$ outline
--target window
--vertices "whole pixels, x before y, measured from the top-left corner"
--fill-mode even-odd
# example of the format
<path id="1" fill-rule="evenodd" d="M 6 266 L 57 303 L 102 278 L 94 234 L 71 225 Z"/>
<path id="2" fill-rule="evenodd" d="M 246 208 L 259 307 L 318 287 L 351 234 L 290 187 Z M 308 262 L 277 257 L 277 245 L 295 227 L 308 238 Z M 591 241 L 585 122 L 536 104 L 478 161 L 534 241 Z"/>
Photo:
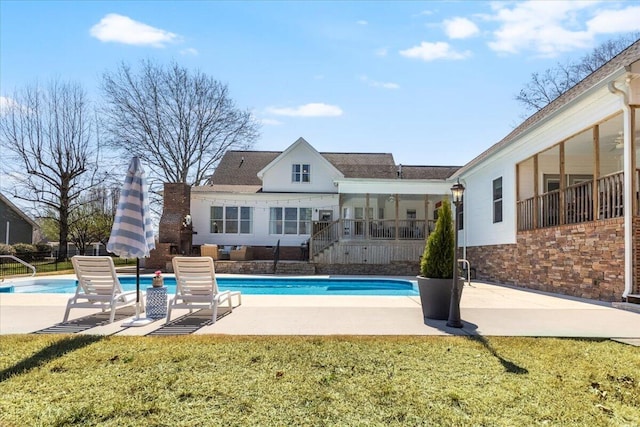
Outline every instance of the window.
<path id="1" fill-rule="evenodd" d="M 270 208 L 269 234 L 282 234 L 282 226 L 283 226 L 282 222 L 283 208 Z"/>
<path id="2" fill-rule="evenodd" d="M 223 227 L 224 220 L 223 219 L 223 214 L 224 208 L 220 206 L 211 206 L 211 221 L 210 232 L 215 234 L 219 233 L 223 233 L 224 228 Z"/>
<path id="3" fill-rule="evenodd" d="M 253 207 L 213 206 L 211 208 L 211 216 L 210 231 L 211 233 L 244 234 L 251 234 L 253 231 Z"/>
<path id="4" fill-rule="evenodd" d="M 502 222 L 503 216 L 503 211 L 502 204 L 503 198 L 502 177 L 493 180 L 493 222 L 495 223 Z"/>
<path id="5" fill-rule="evenodd" d="M 270 209 L 269 232 L 271 234 L 283 234 L 292 235 L 311 234 L 311 222 L 312 212 L 311 208 L 284 208 L 278 207 Z"/>
<path id="6" fill-rule="evenodd" d="M 310 164 L 292 164 L 292 182 L 297 182 L 310 183 Z"/>

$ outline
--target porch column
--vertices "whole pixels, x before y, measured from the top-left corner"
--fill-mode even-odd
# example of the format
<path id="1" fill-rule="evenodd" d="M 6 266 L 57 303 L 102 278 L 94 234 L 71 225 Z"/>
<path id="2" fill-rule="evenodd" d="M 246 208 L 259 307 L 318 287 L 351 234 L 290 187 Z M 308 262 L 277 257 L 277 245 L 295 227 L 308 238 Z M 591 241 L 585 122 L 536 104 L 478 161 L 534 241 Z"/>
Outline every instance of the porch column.
<path id="1" fill-rule="evenodd" d="M 533 210 L 534 208 L 533 215 L 533 228 L 536 229 L 539 227 L 539 181 L 538 177 L 539 171 L 538 162 L 539 158 L 537 153 L 533 159 L 533 169 L 534 189 Z"/>
<path id="2" fill-rule="evenodd" d="M 593 129 L 594 166 L 593 173 L 592 195 L 593 205 L 592 217 L 594 221 L 599 219 L 598 217 L 600 209 L 599 205 L 600 201 L 598 185 L 598 181 L 600 174 L 600 152 L 599 129 L 599 125 L 595 125 Z"/>
<path id="3" fill-rule="evenodd" d="M 396 193 L 394 196 L 395 200 L 395 240 L 399 240 L 399 194 Z"/>
<path id="4" fill-rule="evenodd" d="M 562 141 L 559 145 L 559 175 L 560 179 L 559 186 L 560 191 L 559 194 L 559 224 L 561 225 L 565 224 L 565 216 L 567 210 L 565 204 L 566 200 L 565 195 L 566 186 L 565 173 L 565 141 Z"/>
<path id="5" fill-rule="evenodd" d="M 366 193 L 365 210 L 364 219 L 365 217 L 365 224 L 364 237 L 365 239 L 369 239 L 370 231 L 370 223 L 371 219 L 369 214 L 370 206 L 370 193 Z"/>

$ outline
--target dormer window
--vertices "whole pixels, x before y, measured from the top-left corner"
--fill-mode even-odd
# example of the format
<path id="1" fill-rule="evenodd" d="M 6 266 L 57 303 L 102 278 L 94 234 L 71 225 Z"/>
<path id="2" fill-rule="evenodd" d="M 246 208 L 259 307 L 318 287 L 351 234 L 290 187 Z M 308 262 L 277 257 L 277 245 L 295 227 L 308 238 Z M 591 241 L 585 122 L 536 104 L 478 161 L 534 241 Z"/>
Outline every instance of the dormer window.
<path id="1" fill-rule="evenodd" d="M 310 164 L 292 164 L 292 182 L 296 183 L 310 183 Z"/>

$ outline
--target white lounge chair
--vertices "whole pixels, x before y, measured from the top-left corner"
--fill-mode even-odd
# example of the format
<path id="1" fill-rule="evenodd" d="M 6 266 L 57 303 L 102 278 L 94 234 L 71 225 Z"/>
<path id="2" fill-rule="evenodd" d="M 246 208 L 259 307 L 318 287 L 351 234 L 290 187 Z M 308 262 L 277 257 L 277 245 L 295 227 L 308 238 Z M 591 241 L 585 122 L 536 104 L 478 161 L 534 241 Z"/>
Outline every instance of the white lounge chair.
<path id="1" fill-rule="evenodd" d="M 227 301 L 230 312 L 233 310 L 232 297 L 237 296 L 239 306 L 241 303 L 241 293 L 238 291 L 219 291 L 217 284 L 215 273 L 214 264 L 212 257 L 174 257 L 172 260 L 173 267 L 176 279 L 176 293 L 169 303 L 167 317 L 167 322 L 170 321 L 172 308 L 187 308 L 192 312 L 194 308 L 206 308 L 212 310 L 212 323 L 216 322 L 218 306 Z"/>
<path id="2" fill-rule="evenodd" d="M 117 276 L 112 258 L 108 256 L 74 256 L 71 261 L 78 279 L 78 283 L 75 295 L 68 301 L 63 321 L 66 322 L 71 308 L 101 308 L 103 312 L 110 307 L 110 324 L 114 321 L 116 308 L 136 304 L 136 291 L 124 292 Z"/>

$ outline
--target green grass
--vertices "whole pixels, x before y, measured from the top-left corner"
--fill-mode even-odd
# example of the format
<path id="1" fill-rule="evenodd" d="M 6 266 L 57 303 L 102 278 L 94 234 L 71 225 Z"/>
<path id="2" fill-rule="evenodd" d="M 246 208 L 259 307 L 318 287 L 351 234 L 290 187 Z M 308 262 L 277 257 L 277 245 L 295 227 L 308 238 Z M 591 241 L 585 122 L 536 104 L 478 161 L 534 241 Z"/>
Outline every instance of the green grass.
<path id="1" fill-rule="evenodd" d="M 539 339 L 531 338 L 398 337 L 239 337 L 217 336 L 159 337 L 114 337 L 43 335 L 0 335 L 0 426 L 57 426 L 80 425 L 120 426 L 198 426 L 202 425 L 247 426 L 400 426 L 423 425 L 450 426 L 631 426 L 640 425 L 640 349 L 606 340 Z"/>

